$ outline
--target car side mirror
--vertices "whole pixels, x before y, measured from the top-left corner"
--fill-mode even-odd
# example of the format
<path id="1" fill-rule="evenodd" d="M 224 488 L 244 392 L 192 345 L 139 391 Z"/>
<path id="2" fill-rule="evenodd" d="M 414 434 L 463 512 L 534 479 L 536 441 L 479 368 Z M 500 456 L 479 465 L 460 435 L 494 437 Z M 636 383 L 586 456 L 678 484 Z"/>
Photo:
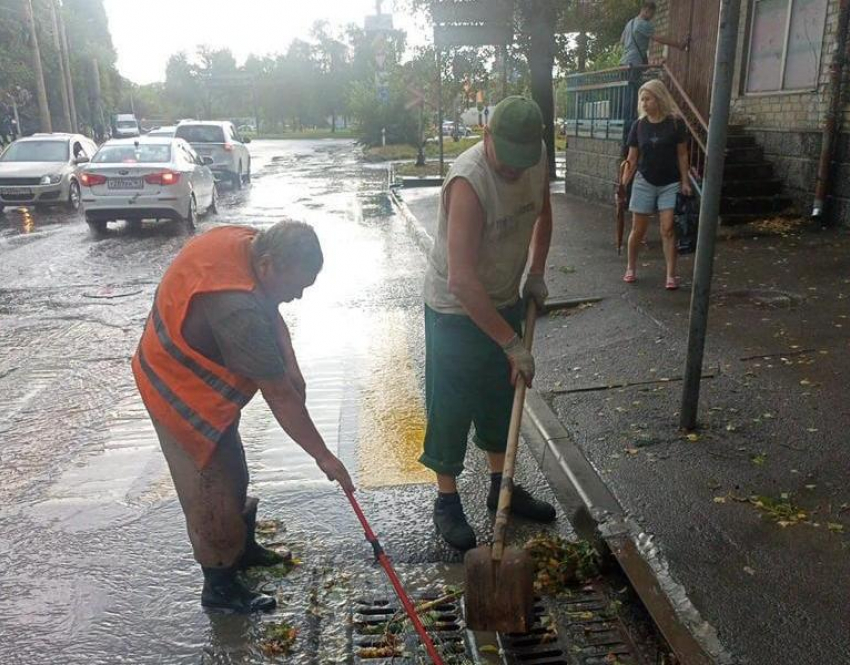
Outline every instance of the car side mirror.
<path id="1" fill-rule="evenodd" d="M 215 160 L 211 157 L 205 156 L 201 159 L 203 165 L 208 166 L 213 164 Z"/>
<path id="2" fill-rule="evenodd" d="M 89 157 L 85 155 L 80 155 L 74 158 L 74 164 L 79 165 L 87 163 L 90 161 Z"/>
<path id="3" fill-rule="evenodd" d="M 244 137 L 242 141 L 244 144 L 248 144 L 251 143 L 251 138 L 249 137 Z"/>

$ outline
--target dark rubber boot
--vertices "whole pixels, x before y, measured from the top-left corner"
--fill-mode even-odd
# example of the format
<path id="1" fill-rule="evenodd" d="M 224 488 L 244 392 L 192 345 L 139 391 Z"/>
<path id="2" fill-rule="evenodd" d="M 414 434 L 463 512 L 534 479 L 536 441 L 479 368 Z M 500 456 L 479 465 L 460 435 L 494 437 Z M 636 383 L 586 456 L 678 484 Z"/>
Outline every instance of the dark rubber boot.
<path id="1" fill-rule="evenodd" d="M 240 580 L 234 567 L 227 568 L 202 568 L 205 579 L 201 602 L 203 607 L 212 610 L 245 614 L 260 611 L 272 611 L 276 606 L 276 600 L 272 597 L 252 591 Z"/>
<path id="2" fill-rule="evenodd" d="M 440 494 L 435 502 L 433 518 L 438 532 L 448 544 L 457 549 L 463 551 L 475 548 L 477 543 L 475 534 L 465 516 L 459 495 L 455 494 Z"/>
<path id="3" fill-rule="evenodd" d="M 246 540 L 245 549 L 237 565 L 242 570 L 253 567 L 270 567 L 291 561 L 291 553 L 280 553 L 260 545 L 256 540 L 256 521 L 258 500 L 250 496 L 246 502 L 246 508 L 243 514 L 243 518 L 246 524 Z"/>
<path id="4" fill-rule="evenodd" d="M 552 505 L 544 501 L 532 497 L 529 492 L 519 485 L 515 485 L 512 495 L 511 506 L 511 514 L 541 523 L 548 523 L 556 520 L 556 511 Z M 491 485 L 487 500 L 487 507 L 491 510 L 497 510 L 501 479 L 501 473 L 493 473 L 491 477 Z"/>

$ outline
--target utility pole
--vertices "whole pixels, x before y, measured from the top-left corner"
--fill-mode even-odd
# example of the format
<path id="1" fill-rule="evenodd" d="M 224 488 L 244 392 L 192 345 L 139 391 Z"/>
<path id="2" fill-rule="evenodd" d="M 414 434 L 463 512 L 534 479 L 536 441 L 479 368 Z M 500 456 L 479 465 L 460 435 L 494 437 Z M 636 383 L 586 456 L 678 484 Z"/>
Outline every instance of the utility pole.
<path id="1" fill-rule="evenodd" d="M 94 130 L 96 141 L 101 141 L 105 139 L 107 129 L 103 114 L 99 64 L 96 57 L 92 57 L 90 63 L 90 75 L 91 79 L 90 88 L 90 103 L 92 114 L 92 126 Z"/>
<path id="2" fill-rule="evenodd" d="M 71 131 L 75 132 L 79 131 L 73 83 L 71 72 L 71 63 L 65 24 L 61 6 L 59 6 L 58 17 L 63 55 L 63 75 L 66 85 L 69 100 L 69 104 L 71 124 Z"/>
<path id="3" fill-rule="evenodd" d="M 60 33 L 57 15 L 58 13 L 56 0 L 52 0 L 50 7 L 52 23 L 52 34 L 54 47 L 59 59 L 61 78 L 59 87 L 63 113 L 64 130 L 70 132 L 74 131 L 71 122 L 69 99 L 67 87 L 67 82 L 64 75 L 65 70 L 64 55 L 61 45 Z"/>
<path id="4" fill-rule="evenodd" d="M 437 84 L 438 106 L 438 126 L 439 162 L 440 178 L 444 177 L 444 162 L 445 158 L 444 153 L 443 126 L 443 96 L 442 85 L 443 63 L 442 52 L 439 47 L 435 49 L 437 70 Z"/>
<path id="5" fill-rule="evenodd" d="M 687 431 L 696 427 L 713 268 L 728 129 L 741 0 L 721 0 L 719 30 L 709 122 L 704 186 L 703 187 L 691 303 L 688 345 L 681 408 L 680 426 Z"/>
<path id="6" fill-rule="evenodd" d="M 36 25 L 31 0 L 23 0 L 23 4 L 29 31 L 29 37 L 31 52 L 32 64 L 36 80 L 37 99 L 39 108 L 40 128 L 41 132 L 52 132 L 52 126 L 48 104 L 40 52 L 37 35 Z"/>

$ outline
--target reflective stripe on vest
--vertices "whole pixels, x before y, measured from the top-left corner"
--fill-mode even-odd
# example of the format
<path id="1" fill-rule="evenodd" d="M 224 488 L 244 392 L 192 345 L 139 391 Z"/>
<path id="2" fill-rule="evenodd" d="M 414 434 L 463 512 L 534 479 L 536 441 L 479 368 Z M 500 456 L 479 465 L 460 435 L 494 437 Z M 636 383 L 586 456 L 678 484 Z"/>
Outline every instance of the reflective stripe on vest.
<path id="1" fill-rule="evenodd" d="M 176 361 L 190 370 L 199 378 L 225 398 L 242 408 L 251 400 L 252 396 L 243 393 L 228 384 L 223 380 L 204 368 L 181 351 L 174 343 L 169 336 L 158 310 L 156 303 L 154 303 L 151 313 L 154 329 L 163 347 Z"/>
<path id="2" fill-rule="evenodd" d="M 166 385 L 148 364 L 141 349 L 138 349 L 138 359 L 141 367 L 148 379 L 163 399 L 177 411 L 196 430 L 205 437 L 214 442 L 218 442 L 224 433 L 217 429 L 194 411 L 173 392 Z"/>
<path id="3" fill-rule="evenodd" d="M 252 263 L 251 246 L 256 230 L 231 226 L 214 229 L 189 241 L 164 274 L 132 364 L 137 385 L 145 405 L 154 420 L 168 431 L 200 468 L 206 466 L 223 436 L 238 419 L 240 412 L 258 390 L 257 383 L 250 378 L 238 375 L 194 349 L 183 336 L 182 331 L 194 298 L 199 295 L 227 292 L 253 293 L 257 286 Z"/>

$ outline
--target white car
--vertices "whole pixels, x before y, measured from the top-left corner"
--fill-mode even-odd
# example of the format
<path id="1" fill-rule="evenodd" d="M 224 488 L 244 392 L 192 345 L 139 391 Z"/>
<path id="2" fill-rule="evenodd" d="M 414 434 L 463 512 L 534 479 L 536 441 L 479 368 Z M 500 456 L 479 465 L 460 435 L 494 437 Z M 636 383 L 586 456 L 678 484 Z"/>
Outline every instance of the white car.
<path id="1" fill-rule="evenodd" d="M 237 189 L 241 189 L 243 184 L 251 181 L 251 159 L 246 144 L 250 143 L 250 137 L 242 138 L 232 123 L 225 121 L 182 121 L 178 124 L 175 136 L 189 142 L 199 155 L 213 159 L 211 167 L 217 179 L 227 180 Z"/>
<path id="2" fill-rule="evenodd" d="M 80 166 L 90 160 L 97 150 L 96 144 L 85 136 L 73 134 L 54 133 L 50 134 L 37 134 L 16 140 L 0 155 L 0 213 L 5 206 L 46 205 L 65 205 L 67 209 L 75 211 L 79 208 L 81 191 L 79 181 Z"/>
<path id="3" fill-rule="evenodd" d="M 145 136 L 150 137 L 165 137 L 169 138 L 174 136 L 176 131 L 176 126 L 161 126 L 150 130 Z"/>
<path id="4" fill-rule="evenodd" d="M 217 213 L 217 195 L 214 177 L 209 167 L 210 160 L 197 155 L 190 145 L 181 139 L 140 137 L 133 139 L 113 139 L 104 144 L 80 175 L 80 182 L 83 187 L 82 202 L 87 223 L 96 234 L 104 233 L 108 221 L 125 220 L 137 226 L 143 219 L 169 219 L 181 221 L 191 230 L 200 211 L 211 213 Z"/>

